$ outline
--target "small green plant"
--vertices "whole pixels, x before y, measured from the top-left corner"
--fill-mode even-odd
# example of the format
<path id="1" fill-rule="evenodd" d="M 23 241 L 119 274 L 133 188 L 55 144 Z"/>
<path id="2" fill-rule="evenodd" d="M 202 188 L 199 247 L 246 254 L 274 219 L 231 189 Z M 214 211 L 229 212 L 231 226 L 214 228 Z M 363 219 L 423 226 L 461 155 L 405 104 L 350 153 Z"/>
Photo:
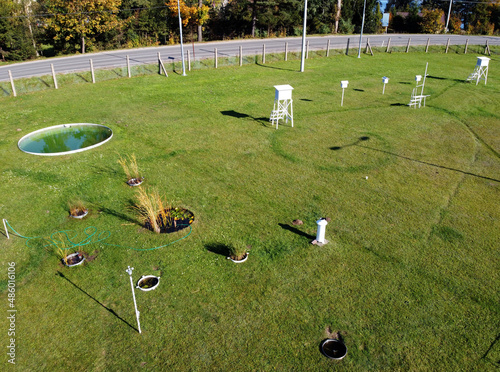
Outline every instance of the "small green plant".
<path id="1" fill-rule="evenodd" d="M 63 262 L 66 266 L 68 263 L 67 259 L 69 251 L 69 248 L 65 247 L 64 240 L 64 239 L 61 233 L 59 233 L 54 236 L 52 236 L 45 238 L 50 246 L 53 246 L 56 254 Z"/>
<path id="2" fill-rule="evenodd" d="M 236 240 L 234 241 L 233 241 L 228 245 L 229 255 L 230 258 L 237 261 L 244 259 L 248 253 L 247 251 L 248 247 L 247 247 L 246 243 L 241 240 Z"/>
<path id="3" fill-rule="evenodd" d="M 129 155 L 126 159 L 120 156 L 118 163 L 121 165 L 126 176 L 128 181 L 133 180 L 135 180 L 139 182 L 143 180 L 143 177 L 141 177 L 139 172 L 136 158 L 135 154 L 131 154 L 133 155 Z"/>

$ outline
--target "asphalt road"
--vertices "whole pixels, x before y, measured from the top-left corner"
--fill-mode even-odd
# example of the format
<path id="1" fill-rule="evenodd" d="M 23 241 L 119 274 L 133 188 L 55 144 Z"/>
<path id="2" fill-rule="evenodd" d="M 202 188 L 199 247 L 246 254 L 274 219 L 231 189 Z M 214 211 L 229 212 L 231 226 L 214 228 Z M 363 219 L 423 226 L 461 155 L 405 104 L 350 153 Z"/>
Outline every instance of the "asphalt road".
<path id="1" fill-rule="evenodd" d="M 90 69 L 90 58 L 95 69 L 112 68 L 126 65 L 127 54 L 131 66 L 156 63 L 160 52 L 163 62 L 174 61 L 179 61 L 181 57 L 181 50 L 180 45 L 175 45 L 123 50 L 115 50 L 104 52 L 83 54 L 66 57 L 57 57 L 34 61 L 11 64 L 0 67 L 0 81 L 9 80 L 8 70 L 10 70 L 14 79 L 47 75 L 51 74 L 51 63 L 56 73 L 62 73 L 86 71 Z M 214 51 L 216 47 L 218 56 L 237 56 L 241 45 L 243 55 L 261 55 L 265 43 L 266 53 L 273 53 L 284 52 L 286 42 L 290 52 L 301 51 L 302 37 L 290 37 L 286 38 L 265 39 L 249 39 L 229 41 L 198 43 L 184 43 L 184 50 L 186 54 L 189 49 L 192 61 L 194 56 L 196 60 L 214 58 Z M 430 38 L 430 45 L 440 45 L 445 46 L 449 37 L 451 45 L 465 45 L 467 39 L 470 45 L 485 45 L 486 41 L 491 45 L 500 45 L 500 37 L 486 36 L 450 35 L 387 34 L 383 35 L 369 35 L 363 36 L 361 44 L 364 49 L 368 37 L 372 47 L 386 46 L 389 39 L 392 46 L 406 46 L 410 37 L 412 45 L 425 45 Z M 319 50 L 326 50 L 328 40 L 330 40 L 330 49 L 344 49 L 349 38 L 351 51 L 356 54 L 359 44 L 359 35 L 343 36 L 330 36 L 308 37 L 310 51 Z"/>

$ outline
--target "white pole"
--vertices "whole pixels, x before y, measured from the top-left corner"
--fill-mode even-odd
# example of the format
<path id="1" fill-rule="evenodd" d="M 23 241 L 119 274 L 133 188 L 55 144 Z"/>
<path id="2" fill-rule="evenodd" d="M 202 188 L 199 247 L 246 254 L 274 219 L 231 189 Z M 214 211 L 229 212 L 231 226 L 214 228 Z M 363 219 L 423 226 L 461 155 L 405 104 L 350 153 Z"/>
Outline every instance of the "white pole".
<path id="1" fill-rule="evenodd" d="M 88 60 L 90 61 L 91 74 L 92 78 L 92 83 L 95 83 L 95 79 L 94 70 L 93 63 L 92 59 Z"/>
<path id="2" fill-rule="evenodd" d="M 344 91 L 344 88 L 342 88 L 342 93 L 341 106 L 343 106 Z"/>
<path id="3" fill-rule="evenodd" d="M 3 223 L 5 230 L 7 238 L 8 239 L 10 239 L 6 225 L 6 219 L 3 219 Z"/>
<path id="4" fill-rule="evenodd" d="M 422 95 L 424 94 L 425 78 L 426 80 L 427 73 L 428 61 L 426 64 L 426 67 L 423 79 L 421 94 Z"/>
<path id="5" fill-rule="evenodd" d="M 127 65 L 128 77 L 131 78 L 131 74 L 130 65 L 129 55 L 126 56 Z"/>
<path id="6" fill-rule="evenodd" d="M 54 81 L 55 89 L 58 89 L 58 86 L 56 77 L 53 64 L 51 64 L 51 68 L 53 80 Z"/>
<path id="7" fill-rule="evenodd" d="M 180 36 L 181 51 L 182 65 L 182 76 L 187 76 L 185 70 L 184 51 L 183 45 L 182 26 L 182 22 L 181 17 L 179 0 L 177 0 L 178 4 L 178 16 L 179 20 Z"/>
<path id="8" fill-rule="evenodd" d="M 136 302 L 134 286 L 133 287 L 132 272 L 135 269 L 132 267 L 128 266 L 128 269 L 125 271 L 129 274 L 131 286 L 133 297 L 134 305 L 135 307 L 136 317 L 138 325 L 138 330 L 140 334 L 141 332 L 142 334 L 140 325 L 139 316 L 140 312 L 138 311 Z"/>
<path id="9" fill-rule="evenodd" d="M 11 70 L 8 70 L 9 77 L 10 81 L 13 94 L 14 97 L 18 96 L 17 95 L 15 87 L 14 82 L 12 75 Z"/>
<path id="10" fill-rule="evenodd" d="M 448 28 L 450 16 L 452 5 L 452 0 L 450 0 L 449 10 L 448 13 L 445 29 L 445 33 L 449 32 L 448 31 Z"/>
<path id="11" fill-rule="evenodd" d="M 365 14 L 366 4 L 366 0 L 364 2 L 363 13 L 362 20 L 362 24 L 360 36 L 358 52 L 358 58 L 360 58 L 361 52 L 361 47 L 362 37 L 364 26 Z"/>
<path id="12" fill-rule="evenodd" d="M 303 25 L 302 47 L 301 56 L 301 63 L 300 72 L 304 72 L 305 56 L 306 33 L 307 21 L 307 0 L 305 0 L 304 8 Z"/>

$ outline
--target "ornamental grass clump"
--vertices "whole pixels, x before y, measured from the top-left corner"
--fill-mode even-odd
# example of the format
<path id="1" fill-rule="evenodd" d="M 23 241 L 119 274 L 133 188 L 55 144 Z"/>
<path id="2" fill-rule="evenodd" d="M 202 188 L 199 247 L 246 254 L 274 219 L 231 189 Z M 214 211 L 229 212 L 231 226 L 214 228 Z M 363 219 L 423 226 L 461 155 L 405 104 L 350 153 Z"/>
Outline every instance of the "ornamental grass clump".
<path id="1" fill-rule="evenodd" d="M 85 215 L 88 211 L 88 209 L 85 204 L 81 199 L 77 199 L 70 200 L 68 203 L 69 210 L 70 214 L 70 216 L 75 217 L 79 217 Z"/>
<path id="2" fill-rule="evenodd" d="M 120 157 L 117 162 L 122 166 L 124 172 L 127 178 L 127 184 L 140 184 L 144 178 L 140 176 L 140 175 L 135 154 L 131 154 L 126 158 Z"/>
<path id="3" fill-rule="evenodd" d="M 135 208 L 140 216 L 144 221 L 144 226 L 151 229 L 157 233 L 161 233 L 161 226 L 168 226 L 171 218 L 167 211 L 171 208 L 162 199 L 158 191 L 154 189 L 148 193 L 144 188 L 138 188 L 137 190 L 136 197 L 137 201 L 135 205 Z"/>

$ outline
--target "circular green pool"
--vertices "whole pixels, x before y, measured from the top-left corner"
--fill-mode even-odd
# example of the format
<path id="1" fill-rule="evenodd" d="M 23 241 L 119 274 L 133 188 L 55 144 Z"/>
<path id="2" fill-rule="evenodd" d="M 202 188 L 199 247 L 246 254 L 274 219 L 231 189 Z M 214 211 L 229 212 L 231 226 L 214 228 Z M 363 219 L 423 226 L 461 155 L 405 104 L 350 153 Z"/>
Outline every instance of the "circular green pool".
<path id="1" fill-rule="evenodd" d="M 46 156 L 66 155 L 91 149 L 101 145 L 110 140 L 113 134 L 111 129 L 103 125 L 86 123 L 75 123 L 71 124 L 64 124 L 49 127 L 32 132 L 21 138 L 18 143 L 19 149 L 27 153 L 32 154 Z"/>

